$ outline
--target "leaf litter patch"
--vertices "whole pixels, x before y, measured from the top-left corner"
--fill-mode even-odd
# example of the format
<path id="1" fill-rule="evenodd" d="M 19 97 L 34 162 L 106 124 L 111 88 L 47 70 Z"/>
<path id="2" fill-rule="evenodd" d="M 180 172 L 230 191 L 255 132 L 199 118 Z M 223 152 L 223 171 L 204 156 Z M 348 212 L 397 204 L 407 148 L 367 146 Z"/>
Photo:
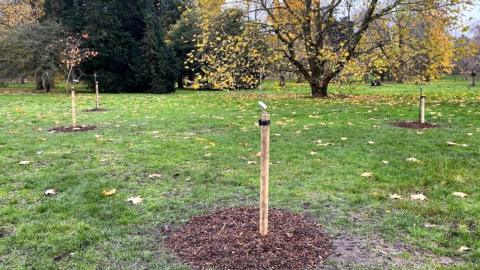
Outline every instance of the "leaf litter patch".
<path id="1" fill-rule="evenodd" d="M 92 130 L 94 130 L 98 127 L 94 126 L 88 126 L 82 125 L 79 125 L 75 126 L 57 127 L 48 130 L 49 132 L 56 133 L 61 133 L 80 132 Z"/>
<path id="2" fill-rule="evenodd" d="M 258 232 L 258 224 L 259 216 L 258 209 L 252 208 L 230 208 L 217 211 L 206 215 L 194 217 L 184 226 L 172 231 L 170 235 L 166 240 L 166 246 L 170 249 L 183 261 L 198 269 L 315 269 L 331 254 L 332 244 L 330 239 L 324 231 L 321 225 L 317 224 L 314 220 L 303 215 L 276 209 L 269 209 L 269 234 L 263 238 Z"/>
<path id="3" fill-rule="evenodd" d="M 419 129 L 437 128 L 438 126 L 437 124 L 425 122 L 426 123 L 421 123 L 418 121 L 395 121 L 397 122 L 393 122 L 392 125 L 402 128 Z"/>

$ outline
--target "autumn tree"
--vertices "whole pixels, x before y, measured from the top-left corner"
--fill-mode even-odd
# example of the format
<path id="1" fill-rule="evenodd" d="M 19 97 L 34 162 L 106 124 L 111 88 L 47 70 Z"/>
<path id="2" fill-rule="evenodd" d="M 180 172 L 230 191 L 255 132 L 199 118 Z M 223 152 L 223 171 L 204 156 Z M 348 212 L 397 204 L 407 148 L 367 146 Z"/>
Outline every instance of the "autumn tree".
<path id="1" fill-rule="evenodd" d="M 378 49 L 372 52 L 374 57 L 378 57 L 378 52 L 381 53 L 382 64 L 386 65 L 388 72 L 397 82 L 401 83 L 410 79 L 419 79 L 429 81 L 451 72 L 454 53 L 453 37 L 449 32 L 455 20 L 451 18 L 449 12 L 442 12 L 438 10 L 420 10 L 418 11 L 403 11 L 397 12 L 388 16 L 379 23 L 375 23 L 367 32 L 367 37 L 365 39 L 379 44 Z"/>
<path id="2" fill-rule="evenodd" d="M 84 61 L 90 58 L 92 58 L 98 55 L 98 53 L 88 48 L 84 47 L 84 43 L 88 40 L 89 36 L 87 32 L 81 35 L 79 34 L 75 36 L 68 36 L 64 41 L 64 48 L 60 55 L 60 61 L 64 69 L 66 76 L 66 83 L 67 91 L 70 84 L 74 85 L 80 77 L 79 71 L 77 69 L 81 64 Z"/>
<path id="3" fill-rule="evenodd" d="M 318 97 L 326 97 L 328 93 L 328 85 L 345 67 L 350 60 L 356 58 L 363 53 L 370 50 L 358 50 L 358 46 L 367 31 L 373 23 L 378 21 L 393 13 L 406 10 L 438 9 L 447 12 L 451 11 L 443 7 L 457 5 L 462 1 L 454 0 L 423 1 L 407 0 L 381 1 L 377 0 L 362 1 L 344 0 L 321 1 L 317 0 L 251 0 L 255 5 L 256 9 L 261 9 L 264 13 L 266 19 L 260 22 L 265 28 L 270 29 L 283 44 L 282 52 L 287 59 L 292 62 L 310 84 L 312 95 Z"/>
<path id="4" fill-rule="evenodd" d="M 455 67 L 456 71 L 464 76 L 467 81 L 470 76 L 471 77 L 472 81 L 472 85 L 475 85 L 475 76 L 471 76 L 471 75 L 476 73 L 480 73 L 480 23 L 472 27 L 469 34 L 465 34 L 455 39 L 455 52 L 454 59 Z"/>
<path id="5" fill-rule="evenodd" d="M 33 23 L 38 22 L 40 18 L 43 14 L 43 8 L 44 0 L 4 0 L 0 2 L 0 30 L 4 30 L 11 29 L 15 27 L 20 25 L 24 25 Z"/>
<path id="6" fill-rule="evenodd" d="M 211 12 L 203 13 L 200 21 L 201 33 L 195 37 L 196 42 L 195 49 L 190 53 L 186 63 L 186 67 L 194 70 L 198 70 L 196 79 L 197 87 L 221 89 L 248 89 L 257 87 L 260 83 L 262 78 L 265 74 L 268 62 L 270 61 L 269 54 L 269 50 L 264 40 L 265 36 L 261 32 L 257 24 L 249 22 L 244 16 L 243 10 L 236 8 L 230 8 L 219 12 L 216 16 Z"/>

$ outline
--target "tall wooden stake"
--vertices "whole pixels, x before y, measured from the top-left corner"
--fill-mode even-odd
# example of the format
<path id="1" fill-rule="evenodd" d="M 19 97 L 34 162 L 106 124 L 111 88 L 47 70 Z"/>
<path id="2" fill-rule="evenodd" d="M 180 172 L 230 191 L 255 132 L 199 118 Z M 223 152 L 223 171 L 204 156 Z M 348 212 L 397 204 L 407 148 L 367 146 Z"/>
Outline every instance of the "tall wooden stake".
<path id="1" fill-rule="evenodd" d="M 265 236 L 268 234 L 268 212 L 269 178 L 269 125 L 270 115 L 264 111 L 261 116 L 260 124 L 261 128 L 261 168 L 260 203 L 260 216 L 259 229 L 260 235 Z"/>
<path id="2" fill-rule="evenodd" d="M 421 124 L 424 124 L 425 122 L 425 98 L 426 100 L 425 96 L 421 96 L 420 99 L 420 114 L 419 118 L 420 118 L 419 120 Z"/>
<path id="3" fill-rule="evenodd" d="M 95 80 L 95 84 L 96 98 L 96 109 L 99 109 L 99 90 L 98 81 Z"/>
<path id="4" fill-rule="evenodd" d="M 71 101 L 72 109 L 71 108 L 72 116 L 72 126 L 75 127 L 77 122 L 76 121 L 76 112 L 75 95 L 75 91 L 73 87 L 72 87 L 71 91 L 71 95 L 72 103 Z"/>

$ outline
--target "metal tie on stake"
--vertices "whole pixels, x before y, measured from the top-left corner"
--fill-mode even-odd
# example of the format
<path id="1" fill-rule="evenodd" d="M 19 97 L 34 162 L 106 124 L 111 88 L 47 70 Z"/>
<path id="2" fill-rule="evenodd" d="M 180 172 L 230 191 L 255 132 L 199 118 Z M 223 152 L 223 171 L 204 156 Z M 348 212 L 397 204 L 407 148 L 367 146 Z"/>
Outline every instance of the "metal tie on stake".
<path id="1" fill-rule="evenodd" d="M 265 236 L 268 234 L 268 200 L 269 190 L 269 136 L 270 116 L 267 111 L 267 106 L 264 102 L 260 101 L 258 103 L 262 111 L 261 118 L 259 121 L 259 125 L 261 129 L 261 166 L 260 189 L 260 210 L 259 231 L 260 235 Z"/>

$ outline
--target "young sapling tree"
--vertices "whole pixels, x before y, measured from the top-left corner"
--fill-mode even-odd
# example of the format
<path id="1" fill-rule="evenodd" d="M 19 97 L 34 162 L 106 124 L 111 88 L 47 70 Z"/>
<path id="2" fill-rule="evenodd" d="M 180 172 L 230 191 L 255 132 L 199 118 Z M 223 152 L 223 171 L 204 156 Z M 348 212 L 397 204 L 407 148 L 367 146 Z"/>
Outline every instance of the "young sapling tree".
<path id="1" fill-rule="evenodd" d="M 66 38 L 65 44 L 65 48 L 60 55 L 62 64 L 66 71 L 66 86 L 67 92 L 70 86 L 72 105 L 72 126 L 74 127 L 77 125 L 76 120 L 76 114 L 75 91 L 75 82 L 78 82 L 78 79 L 76 78 L 76 74 L 81 63 L 85 61 L 86 59 L 94 57 L 98 55 L 98 53 L 92 50 L 87 48 L 83 48 L 83 44 L 89 37 L 87 33 L 83 33 L 85 34 L 74 36 L 70 36 Z"/>

